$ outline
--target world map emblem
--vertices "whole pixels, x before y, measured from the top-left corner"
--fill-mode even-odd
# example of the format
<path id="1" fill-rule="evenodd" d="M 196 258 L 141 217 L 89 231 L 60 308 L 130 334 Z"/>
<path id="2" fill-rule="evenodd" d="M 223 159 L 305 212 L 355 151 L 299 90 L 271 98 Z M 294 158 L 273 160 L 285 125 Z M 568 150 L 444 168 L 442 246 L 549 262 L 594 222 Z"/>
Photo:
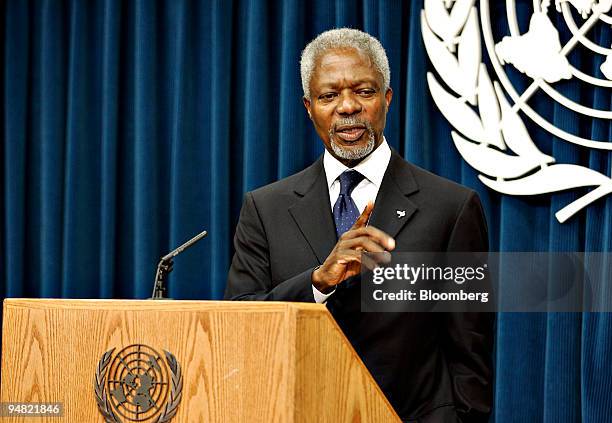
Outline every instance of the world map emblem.
<path id="1" fill-rule="evenodd" d="M 519 11 L 515 0 L 500 2 L 465 0 L 425 0 L 421 16 L 421 29 L 426 51 L 435 71 L 427 74 L 428 87 L 436 106 L 452 126 L 451 137 L 462 158 L 479 173 L 478 178 L 490 189 L 507 195 L 530 196 L 583 188 L 589 191 L 555 212 L 555 217 L 562 223 L 584 208 L 612 193 L 612 178 L 606 172 L 575 163 L 566 163 L 536 145 L 528 128 L 527 119 L 549 135 L 553 142 L 567 143 L 589 152 L 594 150 L 610 155 L 612 151 L 612 135 L 608 129 L 603 134 L 585 133 L 578 128 L 571 130 L 556 125 L 536 105 L 545 101 L 552 101 L 566 113 L 574 113 L 584 120 L 605 122 L 608 126 L 612 118 L 609 99 L 612 94 L 612 48 L 610 37 L 597 37 L 592 34 L 609 34 L 612 26 L 612 0 L 536 0 L 520 3 L 523 10 Z M 560 88 L 570 83 L 575 87 L 587 85 L 607 98 L 606 106 L 598 108 L 591 99 L 584 99 L 579 95 L 569 95 Z M 492 13 L 505 12 L 504 27 L 500 36 L 499 28 L 492 28 Z M 518 15 L 523 14 L 527 3 L 531 9 L 528 26 L 519 25 Z M 594 72 L 580 65 L 586 53 L 597 65 Z M 489 59 L 490 67 L 483 62 L 483 51 Z M 560 32 L 559 21 L 566 27 Z M 580 89 L 565 90 L 572 94 Z"/>
<path id="2" fill-rule="evenodd" d="M 182 386 L 183 382 L 181 368 L 174 355 L 164 350 L 164 357 L 151 347 L 141 344 L 135 344 L 124 348 L 113 355 L 114 348 L 104 353 L 98 364 L 94 381 L 94 388 L 98 409 L 108 423 L 140 422 L 162 423 L 170 421 L 176 414 L 182 395 Z"/>

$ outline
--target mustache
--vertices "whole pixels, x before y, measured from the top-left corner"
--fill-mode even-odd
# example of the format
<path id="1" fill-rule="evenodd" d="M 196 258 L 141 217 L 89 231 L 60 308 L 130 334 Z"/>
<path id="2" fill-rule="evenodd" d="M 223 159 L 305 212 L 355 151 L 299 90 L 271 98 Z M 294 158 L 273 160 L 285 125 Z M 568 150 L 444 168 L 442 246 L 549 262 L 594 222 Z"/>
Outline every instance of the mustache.
<path id="1" fill-rule="evenodd" d="M 330 133 L 335 133 L 338 127 L 346 126 L 351 125 L 363 125 L 367 131 L 372 131 L 372 126 L 370 122 L 364 119 L 361 119 L 357 117 L 349 117 L 347 118 L 342 118 L 336 121 L 330 129 Z"/>

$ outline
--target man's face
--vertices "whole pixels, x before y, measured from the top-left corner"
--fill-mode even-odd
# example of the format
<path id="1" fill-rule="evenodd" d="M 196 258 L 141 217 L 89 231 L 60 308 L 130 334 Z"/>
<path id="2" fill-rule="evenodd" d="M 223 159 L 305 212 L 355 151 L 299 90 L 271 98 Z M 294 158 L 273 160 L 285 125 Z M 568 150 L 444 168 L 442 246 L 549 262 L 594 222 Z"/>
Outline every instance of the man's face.
<path id="1" fill-rule="evenodd" d="M 316 130 L 330 154 L 351 168 L 379 146 L 383 139 L 383 132 L 386 120 L 386 114 L 392 98 L 392 89 L 382 92 L 383 78 L 375 69 L 369 58 L 353 49 L 330 49 L 318 57 L 310 83 L 311 100 L 304 99 L 304 104 L 314 124 Z"/>

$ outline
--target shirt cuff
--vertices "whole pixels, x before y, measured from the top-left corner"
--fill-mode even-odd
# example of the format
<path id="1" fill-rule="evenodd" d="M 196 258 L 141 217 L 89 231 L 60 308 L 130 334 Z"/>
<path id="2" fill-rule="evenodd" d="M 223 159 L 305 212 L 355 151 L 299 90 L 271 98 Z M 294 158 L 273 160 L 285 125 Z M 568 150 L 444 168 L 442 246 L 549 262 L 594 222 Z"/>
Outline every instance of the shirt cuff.
<path id="1" fill-rule="evenodd" d="M 330 296 L 335 292 L 335 287 L 334 290 L 327 294 L 325 294 L 321 292 L 313 285 L 312 286 L 313 294 L 315 301 L 315 302 L 320 304 L 325 303 Z"/>

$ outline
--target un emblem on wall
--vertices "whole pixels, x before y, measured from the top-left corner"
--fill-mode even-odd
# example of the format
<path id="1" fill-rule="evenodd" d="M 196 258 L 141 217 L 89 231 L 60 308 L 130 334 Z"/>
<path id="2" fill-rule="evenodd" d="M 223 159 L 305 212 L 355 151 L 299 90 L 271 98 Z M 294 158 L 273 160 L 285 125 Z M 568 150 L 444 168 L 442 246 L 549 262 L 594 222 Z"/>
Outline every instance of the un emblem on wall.
<path id="1" fill-rule="evenodd" d="M 486 186 L 498 192 L 511 195 L 536 195 L 592 186 L 591 191 L 559 210 L 554 216 L 562 223 L 595 201 L 612 193 L 612 177 L 586 167 L 569 163 L 558 163 L 556 158 L 541 151 L 533 141 L 521 116 L 527 117 L 554 137 L 553 142 L 563 142 L 606 153 L 612 152 L 612 144 L 607 126 L 612 118 L 609 102 L 602 108 L 597 108 L 593 98 L 581 98 L 579 88 L 584 84 L 597 88 L 594 97 L 609 98 L 612 85 L 612 39 L 601 45 L 596 43 L 590 34 L 610 34 L 612 0 L 533 0 L 531 16 L 527 31 L 521 32 L 514 0 L 503 2 L 479 1 L 480 13 L 475 5 L 475 0 L 425 0 L 421 18 L 422 34 L 427 53 L 439 77 L 429 72 L 427 78 L 431 95 L 436 105 L 455 130 L 451 134 L 455 147 L 468 164 L 480 173 L 479 178 Z M 555 112 L 605 122 L 603 134 L 591 132 L 587 138 L 577 123 L 563 128 L 554 125 L 536 105 L 555 101 Z M 491 5 L 497 11 L 502 10 L 506 13 L 503 31 L 508 35 L 496 38 L 491 23 Z M 482 61 L 481 34 L 496 80 L 492 80 L 487 67 Z M 563 40 L 553 22 L 562 22 L 570 36 Z M 583 57 L 589 57 L 589 64 L 596 63 L 595 69 L 585 69 Z M 523 77 L 520 84 L 512 84 L 509 73 L 514 73 L 514 82 Z M 562 84 L 574 84 L 561 91 Z"/>
<path id="2" fill-rule="evenodd" d="M 170 421 L 176 413 L 181 399 L 182 387 L 182 375 L 180 366 L 173 354 L 164 351 L 165 359 L 156 351 L 147 345 L 135 344 L 126 347 L 113 356 L 114 348 L 104 353 L 98 364 L 94 381 L 94 389 L 99 410 L 107 423 L 142 422 L 160 423 Z"/>

